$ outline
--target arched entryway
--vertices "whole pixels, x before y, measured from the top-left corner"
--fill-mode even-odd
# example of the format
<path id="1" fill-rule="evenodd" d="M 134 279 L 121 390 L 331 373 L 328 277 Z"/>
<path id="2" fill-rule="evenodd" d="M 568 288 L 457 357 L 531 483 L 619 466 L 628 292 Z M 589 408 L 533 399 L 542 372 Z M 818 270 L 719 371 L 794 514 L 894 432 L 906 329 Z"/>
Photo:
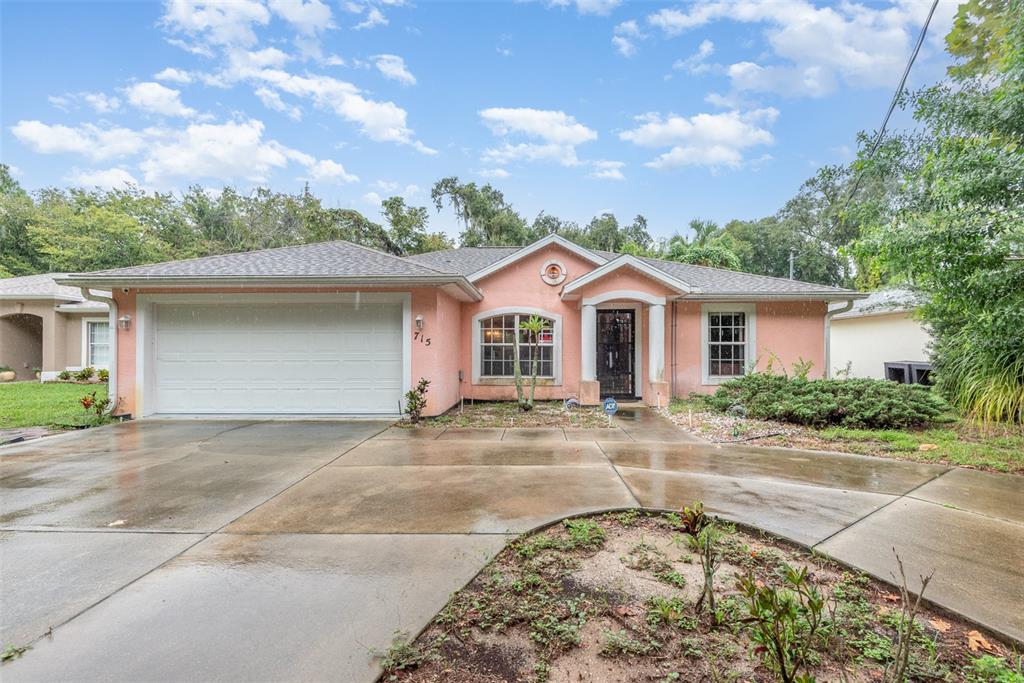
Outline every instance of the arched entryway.
<path id="1" fill-rule="evenodd" d="M 35 378 L 35 368 L 41 368 L 43 356 L 43 322 L 41 316 L 25 313 L 14 313 L 0 316 L 0 365 L 12 368 L 16 373 L 16 380 L 30 380 Z"/>

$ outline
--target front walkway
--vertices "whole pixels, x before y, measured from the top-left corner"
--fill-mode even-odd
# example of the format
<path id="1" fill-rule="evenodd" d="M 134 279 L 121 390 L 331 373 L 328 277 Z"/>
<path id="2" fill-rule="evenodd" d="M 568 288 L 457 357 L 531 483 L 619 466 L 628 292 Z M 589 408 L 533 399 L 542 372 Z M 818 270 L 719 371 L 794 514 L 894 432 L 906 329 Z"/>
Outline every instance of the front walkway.
<path id="1" fill-rule="evenodd" d="M 675 508 L 699 499 L 723 517 L 760 527 L 888 579 L 895 545 L 912 576 L 936 570 L 927 597 L 1011 637 L 1024 639 L 1024 478 L 871 458 L 766 448 L 716 447 L 685 434 L 649 411 L 629 409 L 617 416 L 614 430 L 408 430 L 371 422 L 140 421 L 0 449 L 0 568 L 4 577 L 0 629 L 3 645 L 22 645 L 44 635 L 24 656 L 0 668 L 3 680 L 371 680 L 378 671 L 371 650 L 387 648 L 394 629 L 416 631 L 515 534 L 570 514 L 624 507 Z"/>

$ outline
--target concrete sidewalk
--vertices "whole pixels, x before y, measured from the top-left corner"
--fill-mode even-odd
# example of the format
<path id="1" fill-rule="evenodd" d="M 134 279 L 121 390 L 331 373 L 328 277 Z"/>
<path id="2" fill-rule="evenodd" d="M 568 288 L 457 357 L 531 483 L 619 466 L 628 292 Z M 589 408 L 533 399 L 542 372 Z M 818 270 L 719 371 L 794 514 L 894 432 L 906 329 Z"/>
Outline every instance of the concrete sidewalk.
<path id="1" fill-rule="evenodd" d="M 927 597 L 1013 638 L 1024 639 L 1024 478 L 858 456 L 764 448 L 718 447 L 686 434 L 650 411 L 632 408 L 615 418 L 619 428 L 591 430 L 391 430 L 386 423 L 314 421 L 141 421 L 0 449 L 0 569 L 4 577 L 0 629 L 3 645 L 22 645 L 42 636 L 24 656 L 0 668 L 2 680 L 371 680 L 379 670 L 371 651 L 386 649 L 396 628 L 414 633 L 514 535 L 570 514 L 624 507 L 674 508 L 702 499 L 711 511 L 807 545 L 887 580 L 894 565 L 890 548 L 896 547 L 912 575 L 936 571 Z"/>

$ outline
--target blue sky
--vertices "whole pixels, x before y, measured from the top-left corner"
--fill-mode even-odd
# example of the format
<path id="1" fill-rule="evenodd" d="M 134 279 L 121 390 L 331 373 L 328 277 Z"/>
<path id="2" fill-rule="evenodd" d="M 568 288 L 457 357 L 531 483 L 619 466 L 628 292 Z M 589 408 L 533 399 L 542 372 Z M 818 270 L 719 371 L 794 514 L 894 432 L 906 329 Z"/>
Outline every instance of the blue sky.
<path id="1" fill-rule="evenodd" d="M 224 2 L 173 0 L 166 2 L 2 2 L 2 80 L 0 156 L 29 190 L 51 185 L 117 186 L 125 182 L 165 191 L 230 184 L 244 191 L 258 184 L 295 193 L 307 182 L 328 206 L 352 207 L 378 219 L 379 198 L 401 193 L 412 204 L 429 205 L 429 187 L 446 175 L 494 185 L 529 219 L 542 210 L 581 223 L 606 210 L 626 220 L 642 212 L 656 236 L 668 236 L 697 216 L 723 221 L 772 214 L 819 165 L 851 160 L 857 131 L 877 127 L 929 6 L 927 1 L 819 4 L 798 0 L 680 3 L 581 0 L 560 2 L 413 2 L 397 0 L 235 0 Z M 911 79 L 916 86 L 941 78 L 948 58 L 940 48 L 956 5 L 942 3 Z M 457 233 L 453 217 L 432 212 L 432 228 Z"/>

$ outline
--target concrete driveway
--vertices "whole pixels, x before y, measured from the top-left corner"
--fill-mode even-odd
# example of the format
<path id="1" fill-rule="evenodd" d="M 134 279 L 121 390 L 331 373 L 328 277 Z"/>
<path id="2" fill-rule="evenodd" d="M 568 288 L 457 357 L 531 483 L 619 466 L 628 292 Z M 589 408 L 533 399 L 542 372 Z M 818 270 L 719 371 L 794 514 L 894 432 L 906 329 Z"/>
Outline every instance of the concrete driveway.
<path id="1" fill-rule="evenodd" d="M 511 538 L 540 524 L 574 513 L 624 507 L 673 508 L 699 499 L 725 517 L 764 528 L 887 578 L 895 545 L 913 573 L 937 570 L 928 597 L 1017 639 L 1024 637 L 1024 488 L 1024 479 L 879 459 L 762 448 L 717 448 L 695 440 L 647 411 L 623 411 L 616 430 L 399 430 L 377 421 L 141 421 L 0 449 L 0 641 L 4 646 L 33 643 L 31 651 L 0 669 L 2 680 L 371 680 L 378 671 L 371 651 L 386 649 L 395 630 L 415 632 Z"/>

